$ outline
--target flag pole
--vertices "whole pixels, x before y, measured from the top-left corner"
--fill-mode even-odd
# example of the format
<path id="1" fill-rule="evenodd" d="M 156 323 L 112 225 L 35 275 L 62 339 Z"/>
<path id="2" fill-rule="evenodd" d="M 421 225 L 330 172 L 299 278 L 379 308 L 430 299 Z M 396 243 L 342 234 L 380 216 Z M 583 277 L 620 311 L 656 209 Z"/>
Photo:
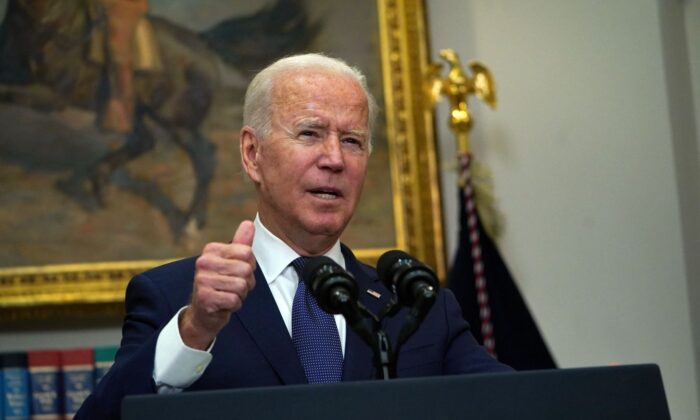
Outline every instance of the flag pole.
<path id="1" fill-rule="evenodd" d="M 431 63 L 427 80 L 428 97 L 433 107 L 445 95 L 450 104 L 449 126 L 456 139 L 460 172 L 460 186 L 462 190 L 469 233 L 469 246 L 473 263 L 474 283 L 479 310 L 480 328 L 484 346 L 491 355 L 497 357 L 493 325 L 491 321 L 491 311 L 483 260 L 481 242 L 471 173 L 472 157 L 469 132 L 472 126 L 472 120 L 468 106 L 468 96 L 476 96 L 492 108 L 496 107 L 496 99 L 493 79 L 488 69 L 480 63 L 473 61 L 469 65 L 474 77 L 468 77 L 464 71 L 458 55 L 453 49 L 440 50 L 440 57 L 448 63 L 449 67 L 446 77 L 441 77 L 442 63 Z"/>

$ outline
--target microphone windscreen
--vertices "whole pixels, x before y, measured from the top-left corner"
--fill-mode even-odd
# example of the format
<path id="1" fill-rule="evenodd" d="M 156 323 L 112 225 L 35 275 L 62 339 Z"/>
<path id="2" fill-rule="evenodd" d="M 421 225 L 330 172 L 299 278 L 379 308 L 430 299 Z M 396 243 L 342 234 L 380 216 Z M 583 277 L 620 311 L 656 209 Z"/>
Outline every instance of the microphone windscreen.
<path id="1" fill-rule="evenodd" d="M 302 271 L 302 280 L 309 285 L 315 275 L 314 273 L 318 271 L 318 269 L 325 265 L 329 265 L 334 268 L 336 267 L 341 270 L 343 269 L 330 258 L 325 256 L 319 256 L 317 257 L 312 257 L 306 262 L 304 267 Z"/>
<path id="2" fill-rule="evenodd" d="M 399 260 L 403 259 L 414 260 L 411 256 L 405 252 L 398 250 L 391 250 L 383 254 L 379 259 L 377 265 L 377 271 L 380 279 L 387 287 L 391 288 L 391 278 L 393 269 L 392 268 Z"/>
<path id="3" fill-rule="evenodd" d="M 344 313 L 351 309 L 358 296 L 358 288 L 353 276 L 347 272 L 338 264 L 328 257 L 322 256 L 312 258 L 307 260 L 302 271 L 302 278 L 310 292 L 315 298 L 321 308 L 325 311 L 332 314 Z"/>

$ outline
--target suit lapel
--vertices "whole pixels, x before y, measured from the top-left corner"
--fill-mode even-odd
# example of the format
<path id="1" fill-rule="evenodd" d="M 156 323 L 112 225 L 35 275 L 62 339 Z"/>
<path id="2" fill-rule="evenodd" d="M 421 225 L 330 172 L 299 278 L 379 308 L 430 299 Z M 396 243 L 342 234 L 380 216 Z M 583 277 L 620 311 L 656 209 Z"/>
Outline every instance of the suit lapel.
<path id="1" fill-rule="evenodd" d="M 255 342 L 259 349 L 279 376 L 283 384 L 293 384 L 306 383 L 306 378 L 291 339 L 277 307 L 266 280 L 259 267 L 255 270 L 256 286 L 249 294 L 241 310 L 235 314 Z"/>

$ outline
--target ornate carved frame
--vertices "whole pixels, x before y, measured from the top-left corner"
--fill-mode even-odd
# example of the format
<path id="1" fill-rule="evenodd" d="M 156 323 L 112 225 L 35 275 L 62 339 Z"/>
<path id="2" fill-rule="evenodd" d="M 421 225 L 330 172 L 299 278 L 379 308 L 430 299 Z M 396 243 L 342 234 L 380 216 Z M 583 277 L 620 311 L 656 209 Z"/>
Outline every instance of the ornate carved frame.
<path id="1" fill-rule="evenodd" d="M 382 66 L 387 130 L 389 143 L 394 216 L 396 227 L 395 248 L 403 249 L 435 268 L 441 279 L 445 277 L 445 265 L 440 198 L 432 112 L 425 105 L 423 81 L 428 61 L 424 8 L 422 0 L 378 0 Z M 0 323 L 6 324 L 14 321 L 81 316 L 119 315 L 122 310 L 125 285 L 134 274 L 165 262 L 148 260 L 99 263 L 56 265 L 0 269 Z M 357 249 L 358 257 L 369 263 L 375 263 L 379 256 L 389 248 Z"/>

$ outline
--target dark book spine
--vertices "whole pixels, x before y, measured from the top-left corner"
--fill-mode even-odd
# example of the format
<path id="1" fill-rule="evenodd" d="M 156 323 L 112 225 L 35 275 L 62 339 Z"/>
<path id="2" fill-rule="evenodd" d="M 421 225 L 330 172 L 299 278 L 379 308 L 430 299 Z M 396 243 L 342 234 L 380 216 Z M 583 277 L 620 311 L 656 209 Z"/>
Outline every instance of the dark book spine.
<path id="1" fill-rule="evenodd" d="M 56 351 L 28 351 L 28 366 L 30 378 L 32 403 L 32 419 L 43 420 L 62 420 L 63 418 L 60 371 L 60 354 Z"/>
<path id="2" fill-rule="evenodd" d="M 63 380 L 63 403 L 65 418 L 70 419 L 74 416 L 84 401 L 93 390 L 94 374 L 93 354 L 92 349 L 74 349 L 61 351 L 62 372 Z"/>
<path id="3" fill-rule="evenodd" d="M 27 358 L 26 353 L 17 352 L 0 354 L 0 365 L 2 368 L 2 386 L 3 390 L 2 399 L 2 415 L 0 417 L 6 420 L 25 420 L 29 418 L 30 414 L 30 394 L 29 377 L 27 367 Z"/>

